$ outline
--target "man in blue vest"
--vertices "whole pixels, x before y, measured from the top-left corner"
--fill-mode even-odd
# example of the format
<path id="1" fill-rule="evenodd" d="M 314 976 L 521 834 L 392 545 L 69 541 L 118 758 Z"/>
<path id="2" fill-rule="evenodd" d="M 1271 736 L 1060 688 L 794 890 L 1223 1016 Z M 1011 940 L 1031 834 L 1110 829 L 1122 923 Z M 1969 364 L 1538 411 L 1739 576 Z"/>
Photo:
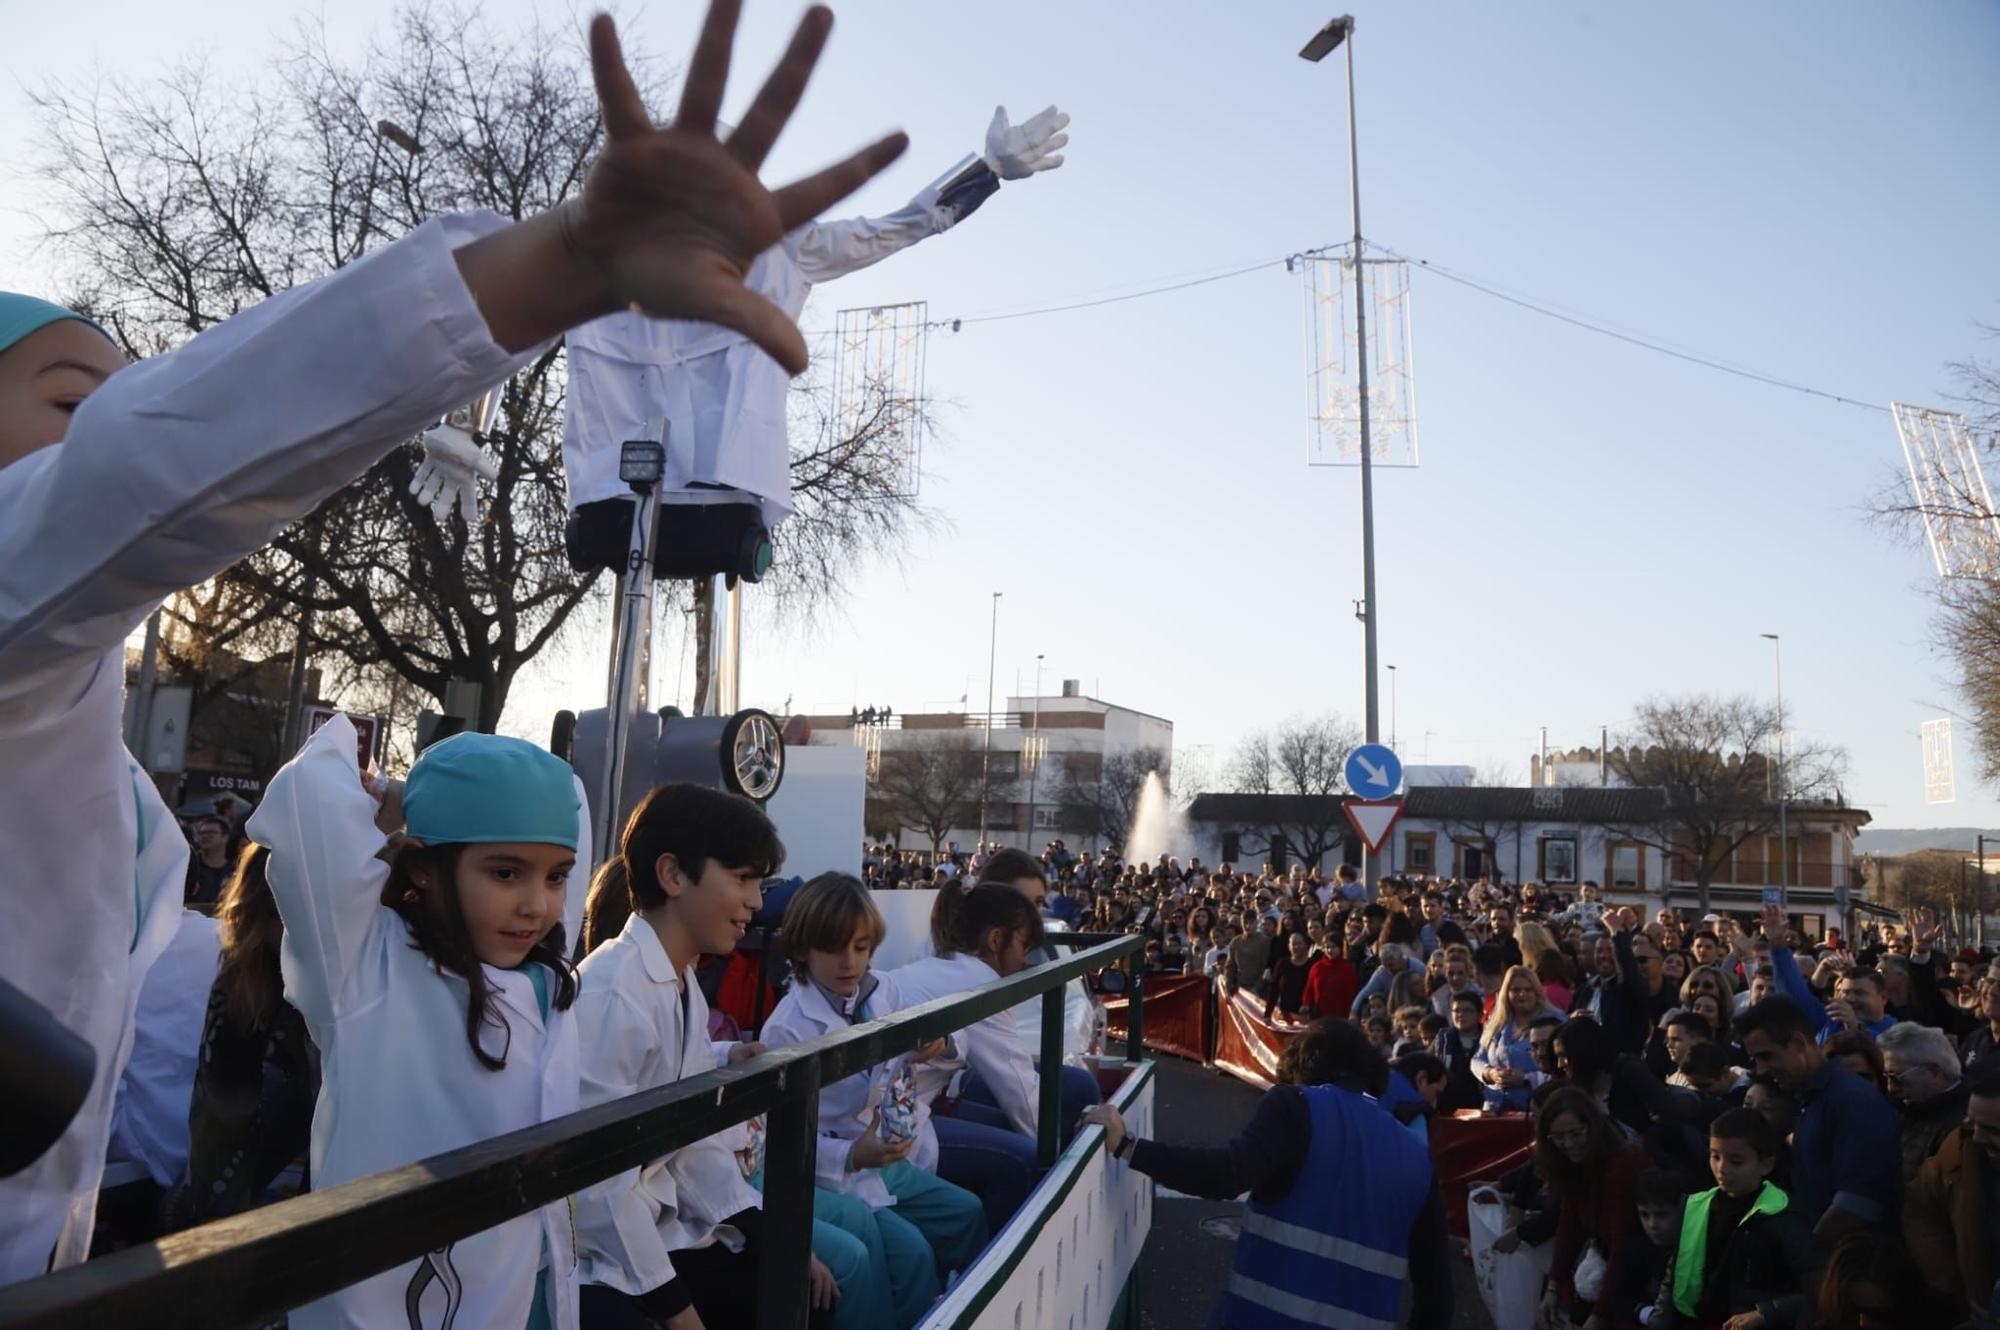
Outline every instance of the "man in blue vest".
<path id="1" fill-rule="evenodd" d="M 1316 1021 L 1284 1054 L 1280 1078 L 1237 1139 L 1219 1148 L 1173 1145 L 1131 1137 L 1117 1108 L 1102 1104 L 1085 1111 L 1084 1121 L 1104 1128 L 1106 1149 L 1130 1166 L 1183 1193 L 1219 1200 L 1251 1194 L 1218 1324 L 1228 1330 L 1321 1330 L 1328 1326 L 1445 1330 L 1452 1317 L 1452 1283 L 1442 1202 L 1426 1147 L 1378 1101 L 1388 1082 L 1388 1066 L 1357 1026 L 1343 1019 Z M 1404 1287 L 1413 1295 L 1408 1321 L 1401 1320 Z"/>

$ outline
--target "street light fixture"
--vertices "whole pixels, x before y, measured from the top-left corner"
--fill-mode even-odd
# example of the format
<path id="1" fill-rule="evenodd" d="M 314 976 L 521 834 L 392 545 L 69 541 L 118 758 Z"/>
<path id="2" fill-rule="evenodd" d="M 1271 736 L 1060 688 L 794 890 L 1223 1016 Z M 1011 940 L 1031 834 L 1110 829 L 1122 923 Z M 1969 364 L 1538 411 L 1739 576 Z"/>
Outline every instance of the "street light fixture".
<path id="1" fill-rule="evenodd" d="M 1342 16 L 1330 20 L 1299 50 L 1299 57 L 1316 64 L 1344 45 L 1346 50 L 1350 151 L 1350 186 L 1353 222 L 1352 261 L 1355 281 L 1356 351 L 1360 445 L 1360 484 L 1363 579 L 1362 598 L 1358 611 L 1364 627 L 1364 736 L 1370 744 L 1380 740 L 1377 686 L 1377 633 L 1379 614 L 1376 598 L 1372 485 L 1372 456 L 1366 327 L 1366 291 L 1358 173 L 1358 140 L 1353 51 L 1354 17 Z M 1372 896 L 1375 882 L 1371 857 L 1364 844 L 1361 864 L 1363 880 Z"/>

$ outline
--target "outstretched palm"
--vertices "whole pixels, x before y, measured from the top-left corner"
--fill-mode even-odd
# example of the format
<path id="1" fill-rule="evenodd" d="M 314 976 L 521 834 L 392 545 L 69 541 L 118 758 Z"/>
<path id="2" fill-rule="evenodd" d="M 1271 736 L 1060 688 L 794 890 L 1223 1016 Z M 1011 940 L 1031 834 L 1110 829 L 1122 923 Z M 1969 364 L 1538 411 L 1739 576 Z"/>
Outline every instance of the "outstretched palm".
<path id="1" fill-rule="evenodd" d="M 733 134 L 724 142 L 715 133 L 741 0 L 715 0 L 708 12 L 674 122 L 663 127 L 653 125 L 623 59 L 615 27 L 608 15 L 597 15 L 590 29 L 591 60 L 608 141 L 569 214 L 568 241 L 604 275 L 617 306 L 634 306 L 656 317 L 708 321 L 734 329 L 754 341 L 794 374 L 806 366 L 806 348 L 797 328 L 783 311 L 743 285 L 751 262 L 788 232 L 846 196 L 899 156 L 908 140 L 894 133 L 830 168 L 772 192 L 755 175 L 798 102 L 832 25 L 831 11 L 816 6 L 804 16 L 787 51 Z"/>

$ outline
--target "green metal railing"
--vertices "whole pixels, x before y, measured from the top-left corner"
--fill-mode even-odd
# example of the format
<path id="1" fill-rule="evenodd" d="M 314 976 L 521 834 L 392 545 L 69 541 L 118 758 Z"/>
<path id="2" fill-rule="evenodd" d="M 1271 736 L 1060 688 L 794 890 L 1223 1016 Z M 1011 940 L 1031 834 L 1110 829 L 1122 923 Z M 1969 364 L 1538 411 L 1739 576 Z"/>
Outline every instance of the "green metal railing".
<path id="1" fill-rule="evenodd" d="M 1040 1155 L 1045 1165 L 1056 1160 L 1061 1134 L 1059 1089 L 1064 985 L 1139 953 L 1141 938 L 1054 934 L 1049 940 L 1085 948 L 1069 957 L 875 1021 L 414 1163 L 133 1247 L 0 1291 L 0 1330 L 220 1329 L 261 1325 L 295 1308 L 764 1113 L 767 1117 L 763 1241 L 770 1270 L 803 1272 L 809 1261 L 819 1088 L 1039 996 L 1042 1006 Z M 803 1330 L 808 1320 L 805 1279 L 762 1279 L 758 1330 Z M 1131 1059 L 1142 1058 L 1142 1023 L 1136 987 L 1131 1016 Z"/>

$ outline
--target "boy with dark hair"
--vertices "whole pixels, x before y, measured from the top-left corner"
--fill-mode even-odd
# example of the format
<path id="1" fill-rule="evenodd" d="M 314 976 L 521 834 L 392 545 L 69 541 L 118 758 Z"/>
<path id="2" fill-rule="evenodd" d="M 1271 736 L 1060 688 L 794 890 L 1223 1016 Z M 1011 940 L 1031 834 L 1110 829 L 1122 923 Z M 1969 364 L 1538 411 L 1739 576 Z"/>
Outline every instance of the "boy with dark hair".
<path id="1" fill-rule="evenodd" d="M 1681 1327 L 1720 1326 L 1725 1330 L 1777 1330 L 1795 1325 L 1825 1262 L 1808 1219 L 1792 1207 L 1786 1194 L 1768 1180 L 1777 1163 L 1778 1137 L 1768 1121 L 1753 1109 L 1734 1109 L 1719 1116 L 1710 1128 L 1710 1168 L 1718 1186 L 1689 1198 L 1685 1206 L 1678 1243 L 1649 1321 L 1649 1330 L 1677 1330 Z"/>
<path id="2" fill-rule="evenodd" d="M 1613 1294 L 1614 1330 L 1647 1325 L 1681 1231 L 1686 1190 L 1677 1170 L 1651 1167 L 1636 1178 L 1633 1194 L 1641 1232 L 1635 1234 L 1618 1266 L 1620 1277 Z"/>

